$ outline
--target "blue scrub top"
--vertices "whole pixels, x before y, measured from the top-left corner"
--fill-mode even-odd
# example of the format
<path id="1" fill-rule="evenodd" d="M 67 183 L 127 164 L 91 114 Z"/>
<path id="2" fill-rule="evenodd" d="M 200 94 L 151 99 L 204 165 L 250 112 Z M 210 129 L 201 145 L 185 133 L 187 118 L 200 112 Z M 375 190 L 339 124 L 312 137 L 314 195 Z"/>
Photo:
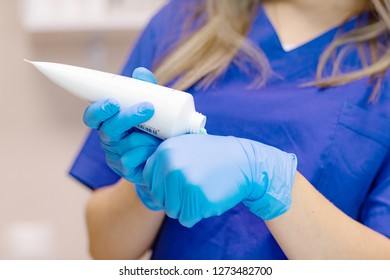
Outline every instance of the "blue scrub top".
<path id="1" fill-rule="evenodd" d="M 389 78 L 387 74 L 382 85 L 380 100 L 375 104 L 367 102 L 372 90 L 369 79 L 363 79 L 341 86 L 324 89 L 313 87 L 299 87 L 302 83 L 314 80 L 320 54 L 338 34 L 354 28 L 358 21 L 353 20 L 340 27 L 330 30 L 317 38 L 289 52 L 284 51 L 273 27 L 263 9 L 260 7 L 248 37 L 265 52 L 275 73 L 264 88 L 248 90 L 251 79 L 232 64 L 211 89 L 198 90 L 193 87 L 188 90 L 194 97 L 197 110 L 207 116 L 207 129 L 210 134 L 236 136 L 255 140 L 297 154 L 299 161 L 298 169 L 321 193 L 346 214 L 390 238 L 390 121 Z M 192 228 L 186 228 L 180 225 L 177 220 L 166 217 L 153 246 L 153 259 L 285 259 L 286 257 L 261 219 L 253 214 L 244 205 L 240 204 L 220 216 L 202 220 Z M 151 21 L 139 39 L 121 74 L 130 76 L 134 68 L 141 66 L 152 68 L 167 52 L 178 39 L 186 18 L 185 6 L 192 1 L 170 1 Z M 92 131 L 70 171 L 71 175 L 93 189 L 115 183 L 119 178 L 106 164 L 97 133 Z M 343 65 L 343 71 L 350 71 L 361 67 L 356 50 L 350 50 Z"/>

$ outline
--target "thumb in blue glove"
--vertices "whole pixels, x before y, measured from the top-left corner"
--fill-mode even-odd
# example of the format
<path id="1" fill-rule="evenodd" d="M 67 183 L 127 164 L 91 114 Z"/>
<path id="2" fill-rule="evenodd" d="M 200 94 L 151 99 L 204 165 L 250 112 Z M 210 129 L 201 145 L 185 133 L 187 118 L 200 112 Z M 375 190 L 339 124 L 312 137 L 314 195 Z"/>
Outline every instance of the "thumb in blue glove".
<path id="1" fill-rule="evenodd" d="M 291 190 L 297 165 L 297 160 L 295 155 L 283 152 L 275 148 L 258 142 L 240 138 L 205 135 L 184 135 L 168 139 L 163 142 L 148 160 L 144 169 L 143 175 L 145 183 L 153 197 L 154 203 L 165 210 L 167 215 L 172 218 L 177 218 L 182 225 L 191 227 L 202 219 L 222 214 L 242 201 L 253 213 L 264 219 L 271 219 L 280 215 L 289 209 L 291 202 Z"/>

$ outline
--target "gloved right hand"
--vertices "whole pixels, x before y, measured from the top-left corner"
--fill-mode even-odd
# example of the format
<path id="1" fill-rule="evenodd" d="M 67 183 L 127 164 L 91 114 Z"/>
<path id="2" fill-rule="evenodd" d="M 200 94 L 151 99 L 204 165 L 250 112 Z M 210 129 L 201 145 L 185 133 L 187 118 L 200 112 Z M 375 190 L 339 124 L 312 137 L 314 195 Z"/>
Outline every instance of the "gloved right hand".
<path id="1" fill-rule="evenodd" d="M 102 147 L 106 155 L 106 161 L 109 167 L 121 177 L 135 184 L 137 192 L 144 204 L 149 208 L 155 209 L 150 196 L 145 195 L 145 191 L 140 192 L 139 190 L 144 184 L 142 174 L 146 161 L 149 157 L 156 149 L 162 140 L 136 129 L 135 127 L 149 120 L 154 115 L 154 108 L 151 103 L 143 102 L 127 108 L 121 108 L 117 101 L 110 99 L 106 99 L 92 104 L 85 110 L 84 117 L 84 123 L 91 128 L 97 130 L 99 134 Z M 151 72 L 144 68 L 137 68 L 133 74 L 133 78 L 153 83 L 157 83 L 155 78 Z"/>

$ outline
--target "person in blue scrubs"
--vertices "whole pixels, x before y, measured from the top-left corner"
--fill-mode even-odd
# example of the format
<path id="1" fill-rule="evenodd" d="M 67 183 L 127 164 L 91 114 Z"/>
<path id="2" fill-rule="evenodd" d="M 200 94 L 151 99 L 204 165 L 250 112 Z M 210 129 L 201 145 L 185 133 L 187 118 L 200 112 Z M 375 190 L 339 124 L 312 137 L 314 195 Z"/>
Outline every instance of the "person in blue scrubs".
<path id="1" fill-rule="evenodd" d="M 249 87 L 254 76 L 234 63 L 209 87 L 199 87 L 196 83 L 185 90 L 194 96 L 197 111 L 207 116 L 207 135 L 184 135 L 162 141 L 133 128 L 153 116 L 153 104 L 144 103 L 128 108 L 120 108 L 114 100 L 104 100 L 87 107 L 83 120 L 92 129 L 69 173 L 94 191 L 86 209 L 91 253 L 94 258 L 113 259 L 136 259 L 152 248 L 152 259 L 390 259 L 390 77 L 387 71 L 382 71 L 377 84 L 369 75 L 346 83 L 327 87 L 313 85 L 301 86 L 315 80 L 320 58 L 329 45 L 342 36 L 369 22 L 376 9 L 365 9 L 351 18 L 351 10 L 361 4 L 384 5 L 384 1 L 318 1 L 292 0 L 288 1 L 256 1 L 257 7 L 247 38 L 263 51 L 273 72 L 262 87 Z M 155 77 L 143 67 L 153 69 L 176 48 L 186 21 L 202 1 L 178 1 L 171 1 L 153 18 L 140 37 L 121 74 L 156 83 Z M 362 69 L 373 61 L 363 61 L 359 49 L 352 43 L 340 66 L 340 74 Z M 389 55 L 389 26 L 384 24 L 384 30 L 378 38 L 384 54 Z M 195 30 L 205 22 L 199 19 L 191 28 Z M 330 63 L 324 66 L 327 72 L 333 69 Z"/>

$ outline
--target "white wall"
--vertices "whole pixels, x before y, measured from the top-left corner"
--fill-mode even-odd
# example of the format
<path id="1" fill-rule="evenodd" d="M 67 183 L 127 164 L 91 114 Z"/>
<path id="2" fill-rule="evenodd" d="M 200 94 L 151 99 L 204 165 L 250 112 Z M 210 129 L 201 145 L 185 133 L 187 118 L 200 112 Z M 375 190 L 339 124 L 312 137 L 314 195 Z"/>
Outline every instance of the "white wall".
<path id="1" fill-rule="evenodd" d="M 91 67 L 97 67 L 107 71 L 115 72 L 119 71 L 137 34 L 128 31 L 88 34 L 84 33 L 42 34 L 28 34 L 21 25 L 18 14 L 17 1 L 11 0 L 0 0 L 0 259 L 22 258 L 89 259 L 84 214 L 84 210 L 90 191 L 68 176 L 67 172 L 87 132 L 82 122 L 82 115 L 85 104 L 52 84 L 21 59 L 52 61 Z"/>

